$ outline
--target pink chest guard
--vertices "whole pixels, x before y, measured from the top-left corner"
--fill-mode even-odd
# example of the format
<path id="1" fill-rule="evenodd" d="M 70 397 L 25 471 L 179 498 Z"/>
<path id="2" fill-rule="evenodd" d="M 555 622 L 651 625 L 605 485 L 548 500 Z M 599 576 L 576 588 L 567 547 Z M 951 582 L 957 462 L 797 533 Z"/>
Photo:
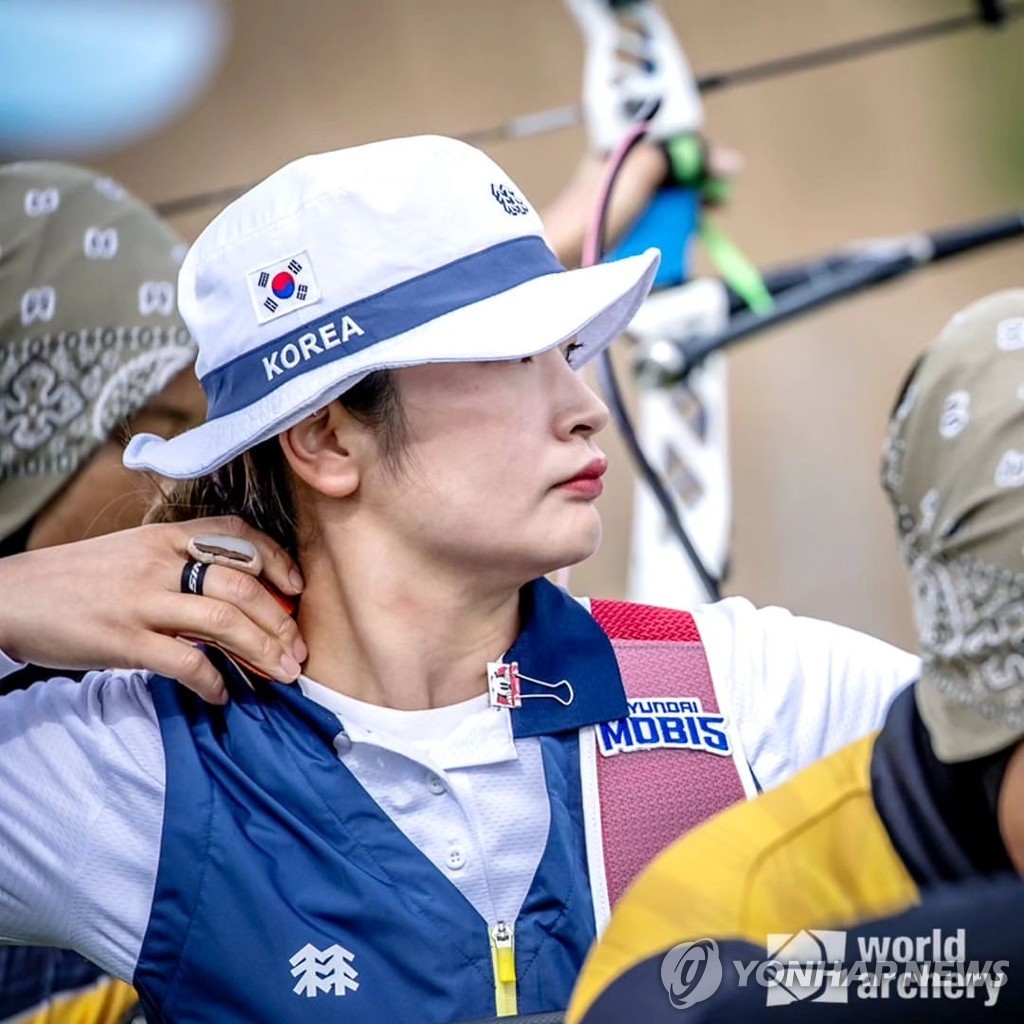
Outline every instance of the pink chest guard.
<path id="1" fill-rule="evenodd" d="M 588 857 L 598 928 L 603 928 L 608 912 L 639 872 L 681 835 L 747 795 L 734 756 L 735 738 L 720 710 L 701 638 L 692 616 L 684 612 L 623 602 L 592 600 L 590 610 L 613 643 L 631 710 L 628 718 L 583 729 L 581 750 Z"/>

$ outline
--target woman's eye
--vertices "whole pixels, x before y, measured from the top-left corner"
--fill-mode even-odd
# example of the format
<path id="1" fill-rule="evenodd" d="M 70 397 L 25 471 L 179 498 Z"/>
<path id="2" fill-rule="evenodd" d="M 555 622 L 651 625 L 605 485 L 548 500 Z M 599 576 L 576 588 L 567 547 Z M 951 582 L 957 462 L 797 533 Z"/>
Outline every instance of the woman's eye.
<path id="1" fill-rule="evenodd" d="M 534 360 L 532 356 L 528 356 L 520 359 L 520 363 L 524 364 L 528 364 L 533 362 Z"/>

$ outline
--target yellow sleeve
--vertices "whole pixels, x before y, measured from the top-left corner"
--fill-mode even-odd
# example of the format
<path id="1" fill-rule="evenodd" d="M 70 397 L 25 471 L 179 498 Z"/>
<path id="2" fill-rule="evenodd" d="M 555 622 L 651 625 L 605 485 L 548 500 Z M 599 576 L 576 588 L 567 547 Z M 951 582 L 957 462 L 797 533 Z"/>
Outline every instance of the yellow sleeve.
<path id="1" fill-rule="evenodd" d="M 566 1024 L 575 1024 L 606 987 L 631 968 L 681 942 L 701 938 L 742 939 L 764 947 L 768 933 L 795 932 L 804 927 L 839 927 L 862 919 L 892 914 L 917 902 L 917 888 L 901 862 L 873 805 L 869 772 L 874 736 L 870 736 L 809 767 L 784 785 L 749 802 L 735 806 L 678 841 L 651 864 L 623 896 L 606 931 L 587 958 L 570 1005 Z"/>
<path id="2" fill-rule="evenodd" d="M 116 979 L 104 978 L 86 988 L 55 995 L 44 1003 L 2 1024 L 119 1024 L 129 1009 L 139 1001 L 132 987 Z"/>

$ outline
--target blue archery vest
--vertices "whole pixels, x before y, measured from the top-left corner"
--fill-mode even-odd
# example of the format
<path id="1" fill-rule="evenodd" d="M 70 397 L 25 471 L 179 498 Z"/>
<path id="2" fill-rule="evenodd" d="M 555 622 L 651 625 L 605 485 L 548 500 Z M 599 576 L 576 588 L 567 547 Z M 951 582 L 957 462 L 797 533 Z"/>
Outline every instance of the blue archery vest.
<path id="1" fill-rule="evenodd" d="M 225 707 L 208 706 L 173 680 L 153 679 L 151 686 L 166 755 L 167 773 L 162 845 L 151 915 L 134 978 L 150 1022 L 219 1022 L 415 1021 L 430 1024 L 494 1016 L 495 986 L 487 922 L 384 813 L 339 760 L 333 742 L 342 729 L 335 715 L 304 697 L 296 687 L 260 683 L 255 694 L 225 665 L 233 700 Z M 514 930 L 519 1013 L 563 1009 L 595 933 L 585 850 L 577 732 L 573 729 L 540 737 L 551 808 L 549 840 Z"/>

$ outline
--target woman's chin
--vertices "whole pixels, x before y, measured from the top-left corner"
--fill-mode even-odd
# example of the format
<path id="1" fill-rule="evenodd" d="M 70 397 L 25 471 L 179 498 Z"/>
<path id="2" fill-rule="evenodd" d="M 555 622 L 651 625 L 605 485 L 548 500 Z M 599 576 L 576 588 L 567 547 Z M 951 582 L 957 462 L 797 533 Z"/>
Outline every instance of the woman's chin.
<path id="1" fill-rule="evenodd" d="M 545 572 L 553 572 L 559 569 L 576 565 L 588 559 L 599 549 L 602 537 L 601 520 L 595 516 L 595 521 L 589 529 L 576 531 L 572 537 L 568 537 L 561 543 L 554 545 L 549 558 L 550 567 Z"/>

